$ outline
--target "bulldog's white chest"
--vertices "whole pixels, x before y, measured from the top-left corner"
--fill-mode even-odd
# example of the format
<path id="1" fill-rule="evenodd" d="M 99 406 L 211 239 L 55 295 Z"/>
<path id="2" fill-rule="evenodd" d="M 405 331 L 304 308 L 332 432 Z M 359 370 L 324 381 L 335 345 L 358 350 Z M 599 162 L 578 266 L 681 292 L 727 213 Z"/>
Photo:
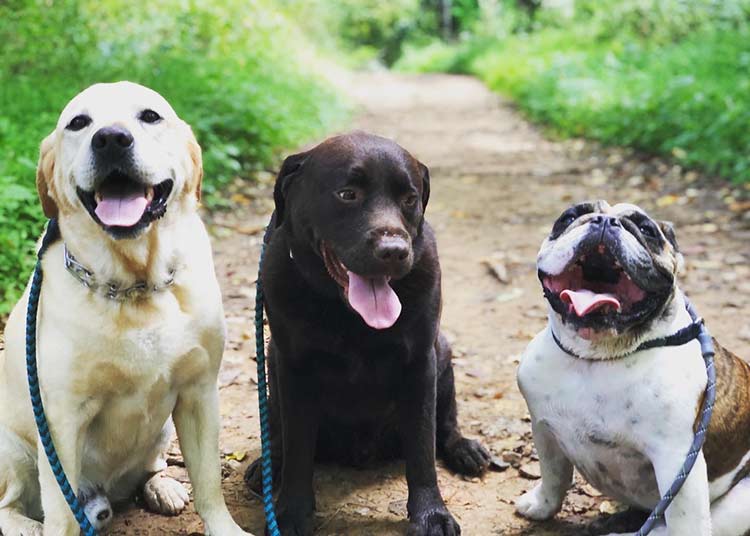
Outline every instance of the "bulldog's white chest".
<path id="1" fill-rule="evenodd" d="M 548 328 L 537 336 L 525 353 L 518 372 L 519 385 L 526 399 L 535 426 L 547 427 L 567 457 L 587 480 L 607 495 L 629 504 L 651 509 L 658 502 L 659 495 L 651 460 L 656 452 L 672 448 L 678 453 L 690 445 L 670 444 L 677 438 L 683 438 L 694 422 L 699 397 L 705 385 L 705 372 L 697 342 L 674 348 L 661 348 L 642 352 L 626 358 L 610 361 L 596 361 L 573 358 L 559 349 L 553 341 Z"/>

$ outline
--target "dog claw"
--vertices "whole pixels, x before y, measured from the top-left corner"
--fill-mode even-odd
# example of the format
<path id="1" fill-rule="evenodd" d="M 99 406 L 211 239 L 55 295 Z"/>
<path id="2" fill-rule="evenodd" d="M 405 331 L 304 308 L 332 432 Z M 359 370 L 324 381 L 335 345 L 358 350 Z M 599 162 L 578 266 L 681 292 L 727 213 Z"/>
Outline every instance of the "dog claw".
<path id="1" fill-rule="evenodd" d="M 541 485 L 541 483 L 523 495 L 516 501 L 516 512 L 520 515 L 526 518 L 538 521 L 546 520 L 555 516 L 562 506 L 561 502 L 554 501 L 544 496 Z"/>
<path id="2" fill-rule="evenodd" d="M 183 485 L 175 480 L 161 474 L 157 474 L 150 478 L 144 486 L 143 493 L 144 498 L 149 510 L 160 514 L 173 516 L 179 514 L 189 503 L 189 496 Z"/>
<path id="3" fill-rule="evenodd" d="M 407 532 L 407 536 L 460 536 L 461 532 L 461 528 L 452 516 L 447 510 L 441 509 L 442 510 L 433 511 L 418 517 L 410 522 Z"/>
<path id="4" fill-rule="evenodd" d="M 472 477 L 482 476 L 486 471 L 491 461 L 491 456 L 487 450 L 477 441 L 462 437 L 462 438 L 455 442 L 446 446 L 443 451 L 442 457 L 449 469 L 459 474 Z"/>

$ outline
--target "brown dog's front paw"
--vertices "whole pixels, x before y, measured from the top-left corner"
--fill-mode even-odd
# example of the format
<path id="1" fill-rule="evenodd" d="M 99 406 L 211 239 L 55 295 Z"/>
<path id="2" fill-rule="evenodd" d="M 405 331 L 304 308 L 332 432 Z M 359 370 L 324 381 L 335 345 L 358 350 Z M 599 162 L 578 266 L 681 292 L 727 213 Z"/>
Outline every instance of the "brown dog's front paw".
<path id="1" fill-rule="evenodd" d="M 443 460 L 450 470 L 462 475 L 473 477 L 477 477 L 482 475 L 486 472 L 491 460 L 491 456 L 487 450 L 478 442 L 461 436 L 460 439 L 445 446 L 442 453 Z"/>
<path id="2" fill-rule="evenodd" d="M 250 491 L 258 495 L 262 495 L 262 458 L 258 458 L 250 464 L 246 470 L 244 477 L 245 484 Z M 279 466 L 280 462 L 274 459 L 272 463 L 273 481 L 274 490 L 278 486 L 279 482 L 280 469 Z"/>
<path id="3" fill-rule="evenodd" d="M 407 531 L 407 536 L 458 536 L 462 533 L 460 527 L 451 514 L 445 508 L 437 509 L 413 517 L 410 521 L 409 527 Z"/>
<path id="4" fill-rule="evenodd" d="M 281 535 L 286 536 L 313 536 L 313 517 L 312 512 L 306 514 L 299 510 L 283 510 L 279 509 L 277 512 L 277 521 Z M 268 536 L 268 531 L 266 528 L 266 535 Z"/>

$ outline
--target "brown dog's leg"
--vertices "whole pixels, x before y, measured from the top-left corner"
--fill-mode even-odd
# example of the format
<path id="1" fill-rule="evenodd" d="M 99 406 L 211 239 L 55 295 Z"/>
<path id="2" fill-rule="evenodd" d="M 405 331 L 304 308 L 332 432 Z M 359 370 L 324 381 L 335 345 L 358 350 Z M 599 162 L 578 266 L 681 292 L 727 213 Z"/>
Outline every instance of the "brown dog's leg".
<path id="1" fill-rule="evenodd" d="M 281 482 L 276 509 L 277 518 L 281 535 L 306 536 L 313 534 L 313 514 L 315 507 L 315 498 L 312 484 L 314 469 L 314 462 L 319 416 L 318 404 L 319 396 L 315 383 L 310 381 L 306 375 L 287 368 L 283 359 L 275 361 L 277 367 L 281 421 L 283 440 L 282 445 L 283 459 L 281 469 Z"/>
<path id="2" fill-rule="evenodd" d="M 431 349 L 424 358 L 419 358 L 404 371 L 399 403 L 400 425 L 405 460 L 408 491 L 407 509 L 410 521 L 409 536 L 456 536 L 461 533 L 461 529 L 447 509 L 438 488 L 435 464 L 436 366 L 436 353 Z"/>
<path id="3" fill-rule="evenodd" d="M 451 352 L 447 342 L 441 335 L 436 345 L 439 366 L 438 370 L 442 369 L 442 373 L 438 379 L 437 392 L 436 439 L 438 454 L 450 470 L 460 474 L 473 477 L 483 475 L 489 465 L 491 458 L 489 452 L 478 442 L 462 436 L 457 419 L 457 411 L 454 376 L 451 360 Z"/>

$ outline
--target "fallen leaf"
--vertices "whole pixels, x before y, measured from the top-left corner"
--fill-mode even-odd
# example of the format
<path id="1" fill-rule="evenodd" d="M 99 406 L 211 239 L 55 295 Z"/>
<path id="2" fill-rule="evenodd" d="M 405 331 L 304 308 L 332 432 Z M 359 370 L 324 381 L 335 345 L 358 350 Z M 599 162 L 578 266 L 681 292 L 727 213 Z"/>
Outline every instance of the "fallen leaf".
<path id="1" fill-rule="evenodd" d="M 535 462 L 529 462 L 531 463 L 523 464 L 519 469 L 519 475 L 524 478 L 529 479 L 537 479 L 541 478 L 540 468 L 539 463 Z"/>

